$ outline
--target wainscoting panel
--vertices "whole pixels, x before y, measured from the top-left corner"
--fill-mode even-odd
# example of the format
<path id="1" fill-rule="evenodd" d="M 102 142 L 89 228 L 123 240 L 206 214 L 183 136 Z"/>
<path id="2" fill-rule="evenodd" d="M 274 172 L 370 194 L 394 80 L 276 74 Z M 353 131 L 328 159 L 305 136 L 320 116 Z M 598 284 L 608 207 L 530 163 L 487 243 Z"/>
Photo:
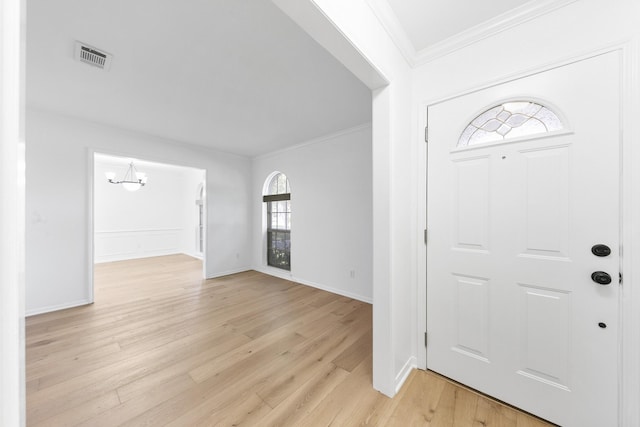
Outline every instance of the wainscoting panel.
<path id="1" fill-rule="evenodd" d="M 183 229 L 150 229 L 147 230 L 96 231 L 94 240 L 95 248 L 94 261 L 97 263 L 108 262 L 165 255 L 180 253 L 180 240 Z"/>

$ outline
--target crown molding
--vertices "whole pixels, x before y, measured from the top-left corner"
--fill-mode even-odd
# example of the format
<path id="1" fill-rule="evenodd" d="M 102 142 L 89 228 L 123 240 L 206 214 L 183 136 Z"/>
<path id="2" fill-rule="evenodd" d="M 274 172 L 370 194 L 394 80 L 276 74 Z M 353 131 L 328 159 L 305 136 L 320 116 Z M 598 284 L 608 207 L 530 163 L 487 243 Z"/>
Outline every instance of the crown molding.
<path id="1" fill-rule="evenodd" d="M 422 65 L 516 26 L 564 7 L 579 0 L 532 0 L 518 7 L 497 16 L 421 50 L 417 51 L 412 43 L 393 10 L 386 0 L 365 0 L 404 58 L 411 67 Z"/>
<path id="2" fill-rule="evenodd" d="M 344 129 L 309 140 L 290 146 L 270 152 L 251 157 L 254 160 L 258 160 L 268 158 L 309 146 L 324 142 L 354 133 L 367 129 L 369 129 L 373 126 L 371 122 L 367 122 L 356 126 Z"/>
<path id="3" fill-rule="evenodd" d="M 526 22 L 554 11 L 577 1 L 578 0 L 532 0 L 525 4 L 495 17 L 424 49 L 419 51 L 414 59 L 415 65 L 421 65 L 475 43 Z"/>
<path id="4" fill-rule="evenodd" d="M 366 2 L 397 48 L 408 64 L 412 67 L 416 66 L 415 59 L 418 53 L 392 8 L 386 0 L 366 0 Z"/>

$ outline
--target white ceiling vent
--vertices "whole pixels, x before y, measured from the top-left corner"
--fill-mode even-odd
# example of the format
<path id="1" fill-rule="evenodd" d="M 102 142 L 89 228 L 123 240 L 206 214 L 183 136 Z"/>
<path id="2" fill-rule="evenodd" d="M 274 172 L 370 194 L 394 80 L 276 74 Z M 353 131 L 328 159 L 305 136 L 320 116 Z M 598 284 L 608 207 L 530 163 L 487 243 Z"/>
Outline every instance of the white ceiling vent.
<path id="1" fill-rule="evenodd" d="M 112 59 L 112 55 L 81 42 L 76 41 L 75 54 L 75 59 L 79 61 L 108 71 L 110 68 Z"/>

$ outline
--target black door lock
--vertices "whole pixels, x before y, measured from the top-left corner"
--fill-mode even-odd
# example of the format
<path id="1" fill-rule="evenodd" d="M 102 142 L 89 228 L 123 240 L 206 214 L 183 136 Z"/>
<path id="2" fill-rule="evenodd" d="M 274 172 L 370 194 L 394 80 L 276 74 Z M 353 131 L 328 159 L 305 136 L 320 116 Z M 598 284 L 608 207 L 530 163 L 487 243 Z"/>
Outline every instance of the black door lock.
<path id="1" fill-rule="evenodd" d="M 607 245 L 601 244 L 595 244 L 591 249 L 593 255 L 600 257 L 605 257 L 611 254 L 611 250 Z"/>
<path id="2" fill-rule="evenodd" d="M 610 284 L 612 280 L 610 275 L 608 273 L 600 271 L 597 271 L 592 273 L 591 278 L 594 282 L 599 284 L 602 285 L 606 285 Z"/>

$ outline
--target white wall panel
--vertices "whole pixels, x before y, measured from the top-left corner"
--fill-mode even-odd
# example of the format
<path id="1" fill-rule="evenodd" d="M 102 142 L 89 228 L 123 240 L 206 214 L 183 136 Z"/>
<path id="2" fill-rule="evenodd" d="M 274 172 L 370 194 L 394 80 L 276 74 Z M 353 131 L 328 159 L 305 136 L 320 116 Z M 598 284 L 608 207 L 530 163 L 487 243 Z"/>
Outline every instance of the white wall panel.
<path id="1" fill-rule="evenodd" d="M 95 250 L 94 259 L 96 263 L 108 262 L 149 257 L 167 255 L 181 253 L 180 246 L 181 238 L 184 233 L 184 229 L 153 229 L 151 230 L 109 231 L 96 231 L 94 240 Z"/>

